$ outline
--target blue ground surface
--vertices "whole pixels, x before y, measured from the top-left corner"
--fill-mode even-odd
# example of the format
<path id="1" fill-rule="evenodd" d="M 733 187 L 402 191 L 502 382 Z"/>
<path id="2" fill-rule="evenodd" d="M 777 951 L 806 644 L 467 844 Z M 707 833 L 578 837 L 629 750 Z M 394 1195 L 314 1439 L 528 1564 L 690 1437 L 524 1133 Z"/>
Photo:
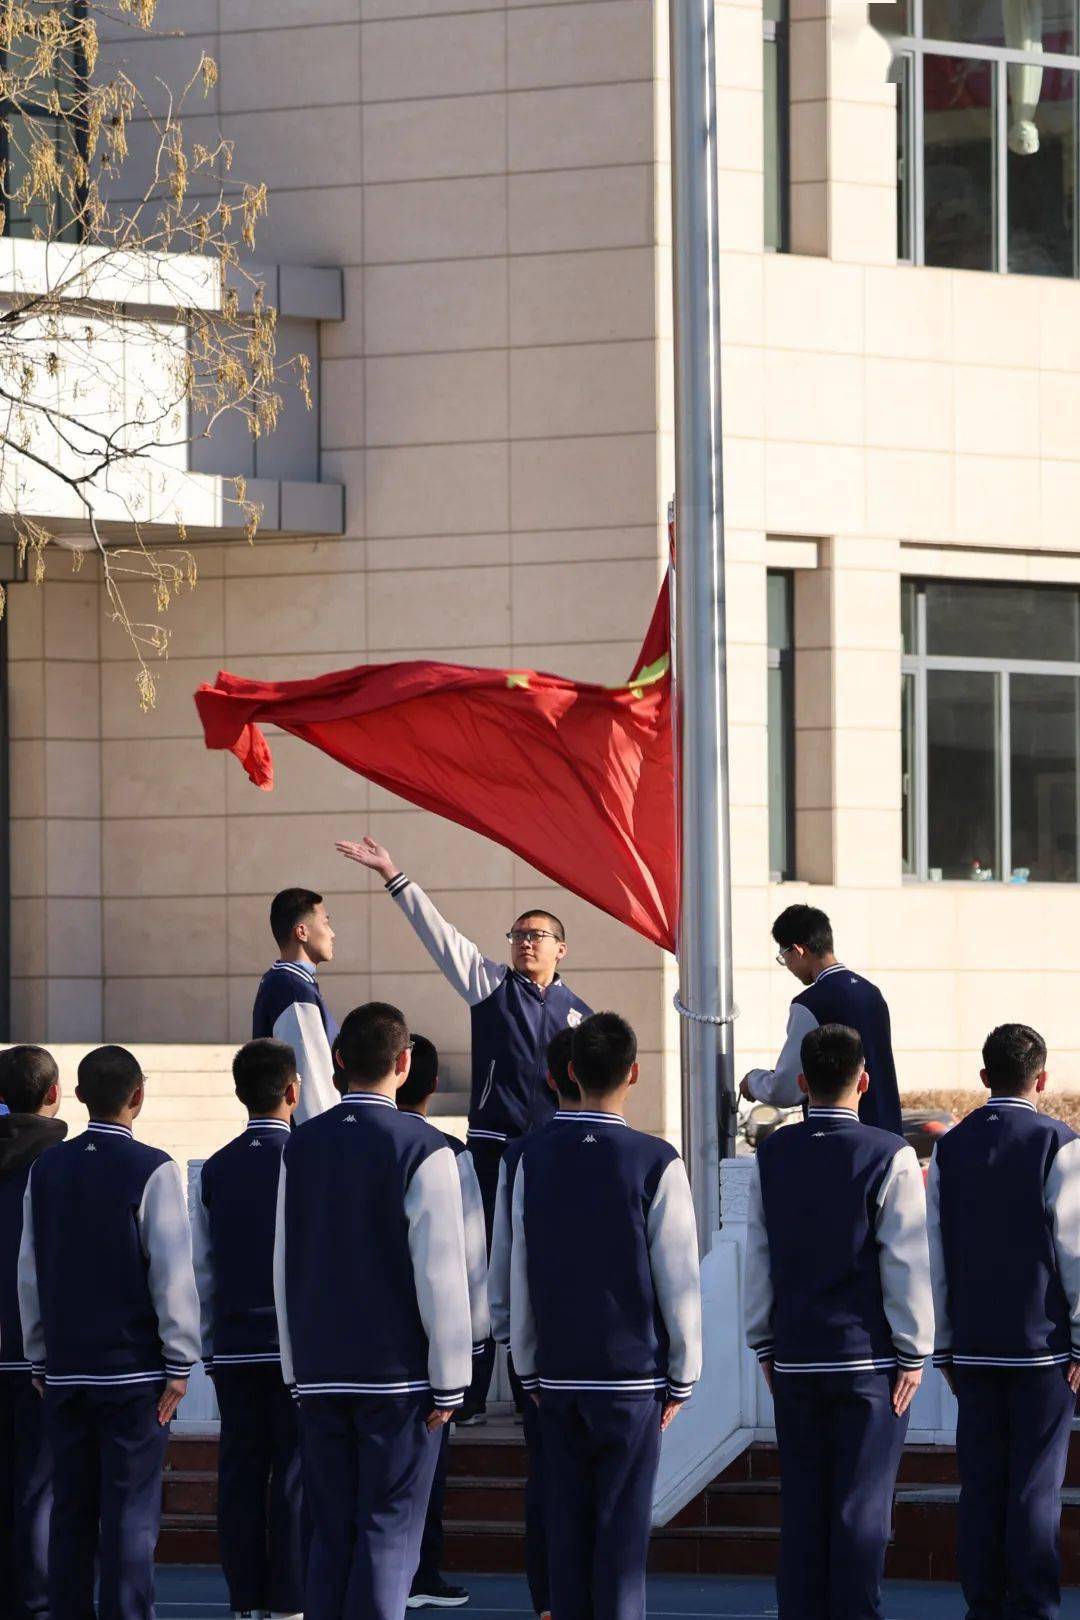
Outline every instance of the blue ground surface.
<path id="1" fill-rule="evenodd" d="M 661 1577 L 649 1582 L 649 1620 L 768 1620 L 776 1615 L 775 1595 L 771 1580 L 686 1577 Z M 217 1569 L 167 1567 L 158 1571 L 157 1606 L 159 1620 L 223 1620 L 229 1614 L 222 1577 Z M 964 1610 L 958 1587 L 914 1583 L 889 1583 L 886 1590 L 886 1620 L 962 1620 Z M 531 1613 L 524 1582 L 511 1576 L 453 1576 L 469 1588 L 473 1599 L 466 1609 L 451 1612 L 484 1616 L 484 1620 L 527 1620 Z M 1062 1610 L 1062 1620 L 1080 1620 L 1080 1589 L 1067 1592 Z M 433 1615 L 440 1611 L 423 1610 L 411 1612 Z"/>

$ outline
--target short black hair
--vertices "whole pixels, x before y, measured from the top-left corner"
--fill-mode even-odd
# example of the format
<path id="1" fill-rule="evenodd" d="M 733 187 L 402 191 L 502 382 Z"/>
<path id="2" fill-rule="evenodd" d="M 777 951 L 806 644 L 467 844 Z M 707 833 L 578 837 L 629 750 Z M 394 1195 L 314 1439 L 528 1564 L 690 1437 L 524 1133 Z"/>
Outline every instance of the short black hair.
<path id="1" fill-rule="evenodd" d="M 862 1040 L 857 1031 L 843 1024 L 833 1023 L 823 1025 L 808 1032 L 802 1042 L 800 1052 L 801 1069 L 813 1096 L 826 1100 L 835 1099 L 844 1093 L 858 1077 L 865 1065 L 865 1055 Z"/>
<path id="2" fill-rule="evenodd" d="M 270 911 L 270 926 L 272 934 L 279 948 L 285 949 L 291 941 L 295 927 L 306 919 L 323 900 L 323 895 L 307 888 L 290 888 L 279 892 L 272 901 Z"/>
<path id="3" fill-rule="evenodd" d="M 404 1014 L 396 1007 L 388 1003 L 369 1002 L 351 1011 L 346 1017 L 338 1034 L 336 1046 L 342 1062 L 341 1080 L 343 1085 L 353 1082 L 374 1084 L 388 1077 L 410 1037 Z"/>
<path id="4" fill-rule="evenodd" d="M 288 1085 L 297 1079 L 296 1057 L 292 1045 L 272 1038 L 258 1038 L 245 1043 L 235 1054 L 232 1065 L 232 1073 L 237 1097 L 249 1112 L 254 1115 L 271 1113 L 281 1103 Z"/>
<path id="5" fill-rule="evenodd" d="M 572 1059 L 573 1029 L 567 1026 L 558 1030 L 548 1044 L 546 1051 L 546 1061 L 548 1073 L 551 1077 L 560 1096 L 573 1101 L 580 1099 L 580 1088 L 574 1079 L 569 1075 L 569 1065 Z"/>
<path id="6" fill-rule="evenodd" d="M 435 1092 L 438 1082 L 439 1060 L 438 1050 L 432 1041 L 424 1035 L 411 1032 L 413 1046 L 410 1070 L 405 1082 L 397 1089 L 396 1098 L 398 1106 L 406 1108 L 415 1107 Z"/>
<path id="7" fill-rule="evenodd" d="M 34 1114 L 40 1110 L 49 1091 L 59 1081 L 59 1071 L 55 1059 L 45 1048 L 34 1045 L 15 1045 L 0 1053 L 0 1097 L 12 1113 Z"/>
<path id="8" fill-rule="evenodd" d="M 144 1076 L 137 1060 L 131 1052 L 122 1046 L 110 1044 L 101 1046 L 86 1054 L 78 1064 L 77 1077 L 82 1101 L 92 1116 L 96 1115 L 107 1119 L 115 1116 L 125 1107 L 134 1092 L 144 1082 Z"/>
<path id="9" fill-rule="evenodd" d="M 626 1078 L 637 1056 L 636 1034 L 627 1021 L 615 1012 L 598 1012 L 587 1018 L 573 1030 L 571 1052 L 574 1074 L 583 1094 L 606 1094 L 616 1089 Z"/>
<path id="10" fill-rule="evenodd" d="M 1038 1074 L 1046 1067 L 1047 1048 L 1044 1040 L 1032 1027 L 1021 1024 L 1004 1024 L 993 1029 L 985 1040 L 982 1050 L 982 1059 L 988 1083 L 992 1091 L 1006 1094 L 1027 1091 Z"/>
<path id="11" fill-rule="evenodd" d="M 813 955 L 823 955 L 831 953 L 834 947 L 833 931 L 828 916 L 818 908 L 802 903 L 788 906 L 775 920 L 772 929 L 773 938 L 780 947 L 785 949 L 797 944 Z"/>
<path id="12" fill-rule="evenodd" d="M 511 927 L 516 927 L 527 917 L 543 918 L 550 924 L 553 931 L 560 942 L 565 942 L 565 929 L 561 920 L 554 914 L 544 908 L 537 907 L 535 908 L 527 908 L 516 917 Z"/>

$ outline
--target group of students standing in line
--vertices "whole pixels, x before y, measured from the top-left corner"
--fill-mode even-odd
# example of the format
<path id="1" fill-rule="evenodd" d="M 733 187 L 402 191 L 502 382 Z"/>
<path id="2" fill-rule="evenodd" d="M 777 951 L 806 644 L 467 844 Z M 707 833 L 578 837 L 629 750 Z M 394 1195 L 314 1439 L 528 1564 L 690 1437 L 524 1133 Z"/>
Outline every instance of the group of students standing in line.
<path id="1" fill-rule="evenodd" d="M 375 871 L 472 1014 L 473 1069 L 467 1145 L 444 1136 L 422 1119 L 437 1082 L 438 1056 L 392 1006 L 369 1002 L 335 1028 L 316 983 L 335 938 L 319 894 L 284 890 L 270 912 L 280 956 L 258 987 L 251 1041 L 236 1054 L 233 1079 L 250 1125 L 203 1166 L 190 1229 L 177 1165 L 132 1137 L 145 1080 L 130 1052 L 105 1046 L 82 1060 L 77 1093 L 92 1117 L 86 1133 L 60 1145 L 56 1064 L 38 1047 L 0 1053 L 0 1091 L 13 1110 L 0 1132 L 0 1593 L 16 1592 L 15 1620 L 89 1620 L 97 1561 L 100 1620 L 147 1620 L 167 1428 L 200 1353 L 213 1375 L 221 1411 L 220 1548 L 235 1609 L 318 1620 L 399 1620 L 406 1607 L 468 1601 L 437 1570 L 448 1421 L 482 1422 L 496 1337 L 509 1345 L 530 1455 L 526 1550 L 533 1605 L 556 1620 L 639 1620 L 659 1436 L 691 1393 L 702 1359 L 694 1215 L 681 1159 L 667 1143 L 626 1127 L 624 1102 L 638 1075 L 633 1030 L 615 1013 L 594 1014 L 557 975 L 567 945 L 559 918 L 538 909 L 510 926 L 511 963 L 495 963 L 457 932 L 372 839 L 338 848 Z M 773 924 L 779 960 L 801 983 L 777 1068 L 747 1075 L 744 1095 L 805 1104 L 804 1119 L 761 1144 L 752 1184 L 744 1293 L 747 1335 L 774 1397 L 783 1511 L 778 1595 L 781 1620 L 878 1620 L 892 1497 L 912 1400 L 931 1352 L 958 1398 L 959 1560 L 969 1620 L 1052 1620 L 1060 1608 L 1059 1500 L 1080 1377 L 1080 1137 L 1034 1106 L 1046 1083 L 1046 1045 L 1027 1025 L 1002 1025 L 986 1039 L 982 1075 L 991 1099 L 939 1140 L 926 1180 L 902 1135 L 888 1009 L 878 989 L 836 959 L 829 919 L 811 906 L 790 906 Z"/>
<path id="2" fill-rule="evenodd" d="M 284 890 L 270 910 L 280 956 L 258 987 L 251 1040 L 235 1054 L 233 1084 L 250 1117 L 246 1130 L 203 1164 L 189 1219 L 178 1165 L 133 1137 L 146 1081 L 132 1053 L 107 1045 L 82 1058 L 76 1094 L 91 1116 L 86 1132 L 65 1142 L 55 1061 L 39 1046 L 0 1053 L 0 1092 L 11 1109 L 0 1136 L 22 1146 L 0 1178 L 0 1585 L 17 1620 L 92 1620 L 96 1583 L 99 1620 L 149 1620 L 168 1428 L 200 1355 L 214 1380 L 221 1416 L 218 1533 L 231 1602 L 239 1614 L 330 1620 L 399 1620 L 407 1607 L 467 1602 L 437 1571 L 449 1420 L 482 1420 L 496 1331 L 511 1347 L 530 1451 L 529 1575 L 538 1612 L 588 1620 L 643 1615 L 645 1563 L 661 1434 L 690 1395 L 701 1368 L 700 1292 L 694 1211 L 682 1160 L 668 1143 L 628 1128 L 623 1107 L 637 1076 L 635 1033 L 617 1013 L 592 1014 L 557 978 L 564 928 L 552 914 L 530 911 L 511 926 L 512 964 L 495 964 L 462 939 L 396 870 L 387 886 L 473 1007 L 474 1082 L 468 1147 L 440 1133 L 422 1117 L 437 1083 L 438 1054 L 388 1003 L 366 1003 L 335 1027 L 318 990 L 316 968 L 332 954 L 333 934 L 321 896 Z M 390 858 L 366 840 L 364 863 Z"/>

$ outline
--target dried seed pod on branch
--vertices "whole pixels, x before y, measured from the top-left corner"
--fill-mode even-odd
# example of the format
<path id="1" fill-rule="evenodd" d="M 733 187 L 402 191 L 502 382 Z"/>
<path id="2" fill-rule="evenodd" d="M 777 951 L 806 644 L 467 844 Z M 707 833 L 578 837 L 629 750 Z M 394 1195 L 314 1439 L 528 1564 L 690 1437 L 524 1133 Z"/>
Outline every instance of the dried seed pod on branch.
<path id="1" fill-rule="evenodd" d="M 217 64 L 203 53 L 180 84 L 138 82 L 125 61 L 126 41 L 171 38 L 155 28 L 155 0 L 0 0 L 0 225 L 16 242 L 0 262 L 0 502 L 31 578 L 42 579 L 51 550 L 68 545 L 77 567 L 88 550 L 97 556 L 110 613 L 129 636 L 138 664 L 138 691 L 144 707 L 155 700 L 151 660 L 168 652 L 167 610 L 175 595 L 196 585 L 196 561 L 186 545 L 193 444 L 212 435 L 226 417 L 240 418 L 255 439 L 273 432 L 282 408 L 282 388 L 296 386 L 310 409 L 308 362 L 303 354 L 281 366 L 276 353 L 276 313 L 245 258 L 267 204 L 266 186 L 234 177 L 228 140 L 190 138 L 188 119 L 217 82 Z M 253 539 L 261 515 L 240 475 L 230 480 L 238 525 Z"/>

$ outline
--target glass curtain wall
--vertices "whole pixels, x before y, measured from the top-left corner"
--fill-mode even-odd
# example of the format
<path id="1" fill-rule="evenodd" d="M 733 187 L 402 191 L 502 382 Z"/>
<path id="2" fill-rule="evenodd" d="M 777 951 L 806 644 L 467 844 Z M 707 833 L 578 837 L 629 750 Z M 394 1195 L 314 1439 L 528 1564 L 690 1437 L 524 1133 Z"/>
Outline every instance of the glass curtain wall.
<path id="1" fill-rule="evenodd" d="M 1080 270 L 1077 221 L 1078 129 L 1077 76 L 1080 70 L 1077 0 L 906 0 L 898 96 L 898 250 L 900 257 L 921 264 L 1074 278 Z"/>
<path id="2" fill-rule="evenodd" d="M 922 879 L 1027 882 L 1077 882 L 1080 844 L 1080 591 L 1072 588 L 985 584 L 956 581 L 907 582 L 903 585 L 903 849 L 905 874 Z"/>

